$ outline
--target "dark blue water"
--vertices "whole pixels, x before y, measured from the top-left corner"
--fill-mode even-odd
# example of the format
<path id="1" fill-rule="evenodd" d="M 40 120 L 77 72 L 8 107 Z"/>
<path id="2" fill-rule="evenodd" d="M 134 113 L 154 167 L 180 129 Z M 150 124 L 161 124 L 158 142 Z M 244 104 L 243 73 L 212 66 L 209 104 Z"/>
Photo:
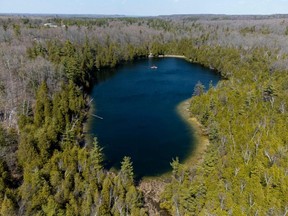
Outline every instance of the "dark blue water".
<path id="1" fill-rule="evenodd" d="M 170 164 L 173 158 L 179 157 L 180 161 L 185 160 L 192 151 L 194 147 L 193 142 L 194 138 L 190 128 L 180 117 L 176 111 L 177 105 L 182 101 L 191 97 L 196 83 L 200 81 L 208 88 L 209 82 L 217 83 L 220 77 L 213 71 L 177 58 L 164 58 L 160 59 L 151 59 L 139 60 L 132 63 L 126 64 L 118 68 L 112 74 L 105 72 L 99 72 L 100 81 L 94 86 L 91 96 L 94 98 L 94 114 L 103 117 L 103 119 L 95 118 L 91 119 L 90 132 L 97 137 L 100 144 L 104 149 L 107 169 L 112 167 L 119 169 L 122 160 L 124 156 L 131 156 L 134 167 L 134 172 L 137 177 L 158 175 L 166 172 L 171 169 Z M 152 65 L 157 65 L 158 69 L 151 69 Z"/>

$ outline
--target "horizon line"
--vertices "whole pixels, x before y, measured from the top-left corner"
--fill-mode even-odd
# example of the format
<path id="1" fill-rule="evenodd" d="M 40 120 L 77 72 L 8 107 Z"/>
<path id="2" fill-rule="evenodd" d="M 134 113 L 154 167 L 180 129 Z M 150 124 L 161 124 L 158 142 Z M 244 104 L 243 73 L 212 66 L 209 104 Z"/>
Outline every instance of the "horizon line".
<path id="1" fill-rule="evenodd" d="M 12 12 L 0 12 L 0 16 L 5 15 L 20 16 L 18 15 L 36 16 L 34 15 L 41 16 L 84 16 L 82 17 L 89 16 L 109 17 L 152 17 L 171 16 L 288 16 L 288 13 L 281 13 L 261 14 L 236 14 L 216 13 L 194 13 L 190 14 L 184 13 L 167 14 L 151 15 L 137 15 L 117 14 L 94 14 L 86 13 L 88 14 L 82 13 L 34 13 L 26 12 L 22 13 Z"/>

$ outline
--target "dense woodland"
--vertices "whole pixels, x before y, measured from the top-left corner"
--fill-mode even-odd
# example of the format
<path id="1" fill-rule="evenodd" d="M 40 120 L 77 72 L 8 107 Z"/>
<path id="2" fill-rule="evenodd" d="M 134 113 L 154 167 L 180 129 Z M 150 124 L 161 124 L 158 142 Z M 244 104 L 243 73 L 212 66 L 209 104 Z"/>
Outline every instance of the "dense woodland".
<path id="1" fill-rule="evenodd" d="M 209 137 L 210 144 L 204 156 L 203 162 L 193 166 L 179 163 L 178 158 L 171 159 L 172 172 L 160 197 L 159 206 L 165 214 L 182 215 L 288 215 L 288 148 L 287 144 L 288 58 L 288 16 L 191 16 L 187 15 L 140 18 L 88 18 L 5 16 L 0 16 L 0 177 L 0 215 L 147 215 L 151 213 L 145 202 L 145 197 L 135 184 L 133 177 L 133 158 L 123 157 L 121 169 L 118 173 L 105 170 L 103 166 L 105 160 L 100 143 L 95 139 L 90 141 L 85 135 L 84 125 L 88 118 L 90 99 L 87 93 L 99 76 L 105 76 L 105 68 L 113 68 L 127 61 L 132 61 L 137 58 L 146 58 L 151 52 L 155 56 L 170 54 L 184 55 L 187 60 L 213 69 L 224 78 L 219 84 L 204 91 L 201 84 L 195 87 L 195 93 L 191 100 L 191 115 L 197 117 L 203 127 L 203 133 Z"/>

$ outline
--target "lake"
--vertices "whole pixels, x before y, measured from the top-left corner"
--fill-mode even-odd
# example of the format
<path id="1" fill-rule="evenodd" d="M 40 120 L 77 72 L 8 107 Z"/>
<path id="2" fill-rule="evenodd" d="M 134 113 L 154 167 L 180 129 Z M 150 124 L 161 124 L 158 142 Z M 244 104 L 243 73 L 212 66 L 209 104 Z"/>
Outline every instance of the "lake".
<path id="1" fill-rule="evenodd" d="M 219 75 L 213 71 L 196 64 L 192 64 L 183 59 L 177 58 L 151 58 L 139 60 L 119 66 L 116 70 L 98 72 L 98 80 L 90 94 L 93 99 L 93 114 L 103 118 L 91 117 L 90 122 L 90 134 L 97 137 L 99 144 L 103 149 L 105 156 L 105 167 L 119 169 L 122 160 L 124 156 L 130 156 L 133 162 L 134 172 L 137 178 L 145 176 L 157 176 L 171 170 L 170 162 L 174 158 L 178 157 L 180 161 L 184 161 L 192 152 L 195 146 L 195 142 L 191 128 L 177 113 L 176 108 L 179 103 L 191 97 L 193 93 L 195 84 L 199 81 L 208 88 L 210 81 L 215 85 L 220 79 Z"/>

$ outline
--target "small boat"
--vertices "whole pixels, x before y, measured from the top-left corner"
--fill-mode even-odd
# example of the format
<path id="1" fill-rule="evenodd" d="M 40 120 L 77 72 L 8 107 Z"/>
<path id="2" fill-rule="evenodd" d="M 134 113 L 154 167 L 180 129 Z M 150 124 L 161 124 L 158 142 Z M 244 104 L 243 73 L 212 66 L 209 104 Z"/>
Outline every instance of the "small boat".
<path id="1" fill-rule="evenodd" d="M 150 69 L 157 69 L 158 67 L 154 65 L 150 67 L 152 68 Z"/>

